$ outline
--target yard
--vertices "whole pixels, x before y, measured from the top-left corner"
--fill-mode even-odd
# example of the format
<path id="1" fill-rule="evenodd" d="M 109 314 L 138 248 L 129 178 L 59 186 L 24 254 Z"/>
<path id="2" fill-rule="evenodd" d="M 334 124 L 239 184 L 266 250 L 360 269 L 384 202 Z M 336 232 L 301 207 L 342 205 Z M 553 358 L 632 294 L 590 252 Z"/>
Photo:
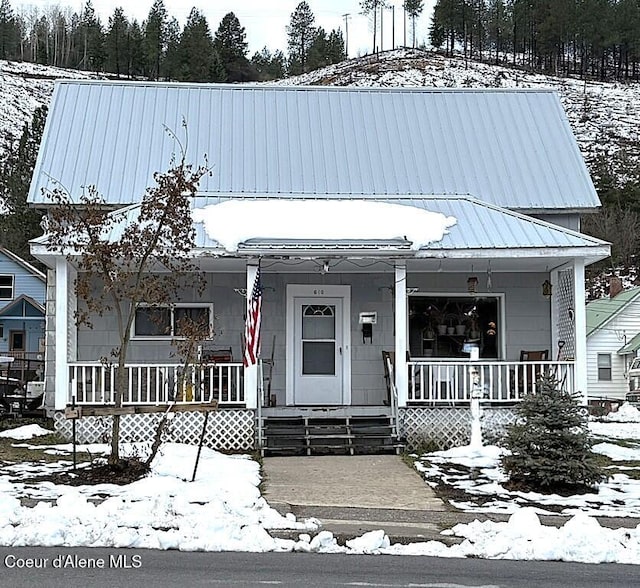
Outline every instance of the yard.
<path id="1" fill-rule="evenodd" d="M 427 481 L 453 508 L 470 513 L 502 513 L 510 516 L 508 522 L 476 522 L 456 525 L 443 533 L 465 538 L 461 544 L 449 546 L 437 541 L 391 546 L 382 528 L 340 545 L 329 531 L 321 531 L 321 522 L 313 519 L 297 521 L 292 515 L 282 516 L 268 505 L 260 494 L 260 464 L 247 455 L 226 455 L 204 448 L 194 483 L 193 476 L 197 447 L 175 444 L 164 444 L 148 475 L 132 483 L 71 486 L 53 482 L 61 472 L 73 477 L 71 449 L 38 423 L 0 432 L 0 545 L 130 547 L 210 551 L 294 551 L 409 554 L 414 555 L 634 563 L 640 562 L 640 527 L 634 527 L 640 517 L 640 412 L 626 405 L 620 413 L 589 423 L 596 442 L 595 448 L 611 477 L 599 487 L 597 494 L 564 496 L 506 491 L 498 464 L 501 449 L 490 445 L 474 451 L 468 446 L 409 457 Z M 107 445 L 78 446 L 78 467 L 82 469 L 108 451 Z M 558 528 L 541 524 L 539 515 L 566 514 L 566 522 Z M 269 533 L 275 529 L 299 530 L 298 540 L 279 539 Z M 620 528 L 610 529 L 600 525 L 594 517 L 610 517 L 611 523 L 625 519 Z M 130 455 L 144 455 L 144 445 L 127 445 L 125 451 Z"/>

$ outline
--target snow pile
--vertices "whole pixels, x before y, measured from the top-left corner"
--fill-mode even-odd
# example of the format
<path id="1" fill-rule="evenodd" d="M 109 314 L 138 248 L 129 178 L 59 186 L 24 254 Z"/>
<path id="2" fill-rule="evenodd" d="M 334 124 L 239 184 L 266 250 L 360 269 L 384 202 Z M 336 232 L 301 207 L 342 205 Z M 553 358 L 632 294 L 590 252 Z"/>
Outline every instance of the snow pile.
<path id="1" fill-rule="evenodd" d="M 616 412 L 611 412 L 602 417 L 602 421 L 629 423 L 640 423 L 640 411 L 634 406 L 627 402 L 624 402 Z"/>
<path id="2" fill-rule="evenodd" d="M 0 438 L 8 438 L 24 440 L 39 436 L 42 436 L 52 434 L 54 431 L 46 429 L 36 424 L 26 425 L 21 427 L 0 432 Z"/>
<path id="3" fill-rule="evenodd" d="M 263 200 L 233 200 L 193 210 L 193 222 L 203 223 L 208 237 L 217 242 L 230 252 L 237 251 L 238 244 L 253 239 L 354 240 L 385 240 L 404 239 L 410 241 L 412 250 L 416 250 L 432 242 L 441 240 L 449 228 L 456 223 L 456 219 L 442 214 L 399 204 L 358 200 L 284 200 L 267 199 Z M 294 221 L 305 218 L 314 218 L 313 224 Z"/>

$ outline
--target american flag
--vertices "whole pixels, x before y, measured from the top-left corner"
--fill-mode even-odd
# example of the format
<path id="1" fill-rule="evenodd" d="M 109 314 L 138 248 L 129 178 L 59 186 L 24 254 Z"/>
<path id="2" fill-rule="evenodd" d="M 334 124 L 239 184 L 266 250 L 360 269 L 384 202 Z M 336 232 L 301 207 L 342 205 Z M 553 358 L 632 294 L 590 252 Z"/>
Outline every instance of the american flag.
<path id="1" fill-rule="evenodd" d="M 243 361 L 245 367 L 256 364 L 260 353 L 260 339 L 261 317 L 262 294 L 261 273 L 260 267 L 258 267 L 251 295 L 247 302 L 247 311 L 245 329 L 245 345 Z"/>

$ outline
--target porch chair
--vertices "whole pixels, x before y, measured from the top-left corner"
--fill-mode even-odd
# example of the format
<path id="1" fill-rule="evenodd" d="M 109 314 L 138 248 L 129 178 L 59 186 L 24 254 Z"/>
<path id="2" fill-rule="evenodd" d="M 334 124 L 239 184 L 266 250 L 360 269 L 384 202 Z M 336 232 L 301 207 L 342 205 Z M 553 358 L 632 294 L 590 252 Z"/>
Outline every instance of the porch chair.
<path id="1" fill-rule="evenodd" d="M 525 392 L 529 392 L 535 388 L 540 377 L 544 371 L 542 366 L 535 365 L 533 366 L 526 366 L 520 373 L 520 389 L 523 390 L 526 382 L 526 388 Z M 520 362 L 531 362 L 548 361 L 549 357 L 549 349 L 543 350 L 521 350 L 520 355 Z"/>

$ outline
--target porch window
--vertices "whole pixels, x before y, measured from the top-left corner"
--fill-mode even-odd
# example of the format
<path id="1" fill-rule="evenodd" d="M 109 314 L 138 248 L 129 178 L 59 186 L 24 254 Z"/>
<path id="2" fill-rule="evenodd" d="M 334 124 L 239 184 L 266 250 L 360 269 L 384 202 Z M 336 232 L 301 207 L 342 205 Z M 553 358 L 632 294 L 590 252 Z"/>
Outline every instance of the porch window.
<path id="1" fill-rule="evenodd" d="M 417 357 L 443 357 L 452 358 L 461 357 L 468 358 L 472 347 L 478 347 L 480 358 L 495 359 L 499 358 L 501 344 L 502 328 L 500 321 L 500 296 L 481 296 L 457 295 L 437 296 L 411 295 L 408 299 L 409 321 L 409 346 L 411 355 Z"/>
<path id="2" fill-rule="evenodd" d="M 14 297 L 14 275 L 0 275 L 0 300 L 12 300 Z"/>
<path id="3" fill-rule="evenodd" d="M 611 381 L 612 379 L 611 354 L 605 353 L 598 353 L 597 356 L 598 378 L 599 381 Z"/>
<path id="4" fill-rule="evenodd" d="M 155 307 L 147 306 L 140 307 L 136 311 L 133 329 L 133 337 L 141 339 L 182 337 L 186 336 L 185 328 L 188 323 L 192 323 L 203 329 L 202 338 L 209 338 L 212 333 L 212 326 L 211 321 L 213 314 L 211 305 L 203 304 L 198 305 L 178 304 L 180 305 Z"/>

